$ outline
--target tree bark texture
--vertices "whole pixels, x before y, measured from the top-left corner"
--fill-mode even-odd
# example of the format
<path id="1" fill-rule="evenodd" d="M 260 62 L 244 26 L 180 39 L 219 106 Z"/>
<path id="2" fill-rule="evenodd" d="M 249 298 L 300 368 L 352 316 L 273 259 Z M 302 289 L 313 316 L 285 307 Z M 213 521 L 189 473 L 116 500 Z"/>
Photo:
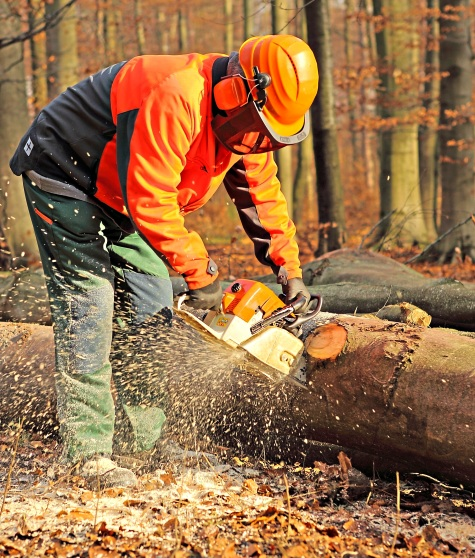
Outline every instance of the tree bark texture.
<path id="1" fill-rule="evenodd" d="M 369 453 L 411 463 L 415 470 L 429 470 L 465 484 L 475 482 L 475 339 L 440 330 L 414 327 L 403 324 L 345 316 L 332 319 L 333 325 L 344 329 L 347 335 L 346 343 L 334 361 L 324 355 L 328 344 L 332 345 L 332 337 L 325 343 L 319 343 L 319 337 L 326 326 L 311 333 L 307 340 L 309 356 L 307 379 L 311 385 L 310 390 L 299 392 L 290 403 L 291 408 L 300 410 L 295 413 L 303 436 L 355 448 Z"/>
<path id="2" fill-rule="evenodd" d="M 317 187 L 318 209 L 320 230 L 319 237 L 319 244 L 316 255 L 340 248 L 344 240 L 345 234 L 345 222 L 342 185 L 340 169 L 336 122 L 335 118 L 332 52 L 330 33 L 331 27 L 328 0 L 318 0 L 305 4 L 308 33 L 308 43 L 315 55 L 319 69 L 319 91 L 311 108 L 313 140 L 317 178 Z"/>
<path id="3" fill-rule="evenodd" d="M 425 75 L 429 78 L 424 85 L 424 96 L 423 105 L 427 112 L 427 124 L 419 125 L 419 167 L 421 198 L 421 202 L 429 241 L 433 241 L 437 238 L 436 225 L 437 195 L 437 188 L 439 172 L 437 127 L 439 122 L 439 113 L 440 79 L 434 79 L 433 74 L 440 71 L 439 55 L 440 27 L 438 18 L 431 14 L 427 18 L 427 31 L 425 65 Z M 435 11 L 439 9 L 439 0 L 428 0 L 427 7 Z"/>
<path id="4" fill-rule="evenodd" d="M 475 486 L 475 339 L 450 332 L 349 316 L 324 314 L 325 325 L 311 324 L 307 337 L 307 390 L 285 382 L 277 385 L 236 368 L 231 373 L 226 355 L 204 339 L 194 340 L 194 349 L 208 356 L 198 364 L 188 349 L 174 353 L 170 380 L 172 406 L 176 405 L 175 415 L 180 416 L 178 430 L 190 432 L 188 425 L 197 422 L 200 432 L 212 437 L 220 430 L 227 431 L 228 437 L 244 447 L 265 448 L 268 456 L 277 453 L 283 458 L 293 455 L 296 447 L 305 461 L 322 454 L 322 442 L 346 448 L 350 458 L 372 455 L 382 468 L 378 472 L 393 469 L 427 474 L 469 486 Z M 0 426 L 25 418 L 24 426 L 52 434 L 56 429 L 53 344 L 52 328 L 48 326 L 0 323 L 0 375 L 2 382 L 0 401 Z M 181 343 L 179 329 L 172 332 L 173 343 Z M 231 359 L 234 350 L 225 349 Z M 214 362 L 213 373 L 208 372 Z"/>
<path id="5" fill-rule="evenodd" d="M 280 182 L 282 191 L 285 197 L 290 218 L 293 219 L 293 201 L 294 179 L 292 160 L 292 156 L 295 150 L 292 146 L 288 146 L 275 152 L 274 156 L 278 169 L 278 178 Z M 291 3 L 289 0 L 284 0 L 277 4 L 271 3 L 272 30 L 273 34 L 288 33 L 288 14 L 290 13 Z"/>
<path id="6" fill-rule="evenodd" d="M 388 19 L 384 27 L 378 34 L 378 53 L 381 60 L 380 75 L 382 79 L 382 117 L 387 119 L 387 128 L 383 131 L 380 181 L 382 217 L 391 213 L 391 217 L 381 223 L 382 241 L 391 244 L 400 244 L 427 243 L 427 236 L 422 209 L 419 185 L 418 128 L 412 115 L 417 109 L 416 103 L 418 82 L 415 76 L 417 72 L 420 41 L 413 21 L 407 16 L 412 6 L 408 0 L 384 0 L 376 3 L 377 15 L 387 15 Z"/>
<path id="7" fill-rule="evenodd" d="M 440 67 L 441 72 L 448 72 L 448 76 L 442 78 L 440 101 L 440 133 L 442 199 L 440 233 L 444 233 L 463 221 L 471 214 L 475 214 L 474 133 L 471 110 L 473 85 L 472 80 L 472 52 L 470 40 L 470 28 L 469 3 L 465 0 L 441 0 L 440 5 L 441 11 L 449 15 L 448 19 L 441 18 Z M 468 256 L 475 261 L 475 228 L 472 223 L 468 222 L 445 238 L 438 246 L 438 251 L 441 261 L 451 261 L 457 248 L 462 257 Z"/>
<path id="8" fill-rule="evenodd" d="M 73 5 L 65 12 L 59 24 L 48 29 L 46 42 L 48 66 L 48 90 L 49 98 L 52 99 L 61 93 L 68 87 L 74 85 L 79 79 L 78 70 L 79 66 L 76 23 L 75 6 Z M 46 17 L 50 17 L 65 6 L 67 0 L 53 0 L 53 2 L 45 4 L 46 13 Z"/>
<path id="9" fill-rule="evenodd" d="M 28 126 L 29 121 L 27 99 L 25 85 L 25 74 L 22 47 L 21 43 L 16 43 L 0 50 L 0 104 L 2 108 L 0 116 L 0 235 L 5 236 L 10 252 L 10 264 L 14 267 L 37 260 L 38 256 L 38 250 L 32 225 L 29 217 L 21 179 L 13 174 L 9 167 L 9 161 L 18 143 Z M 19 19 L 15 14 L 15 10 L 7 1 L 0 1 L 0 19 L 2 23 L 2 36 L 18 36 L 22 31 Z"/>

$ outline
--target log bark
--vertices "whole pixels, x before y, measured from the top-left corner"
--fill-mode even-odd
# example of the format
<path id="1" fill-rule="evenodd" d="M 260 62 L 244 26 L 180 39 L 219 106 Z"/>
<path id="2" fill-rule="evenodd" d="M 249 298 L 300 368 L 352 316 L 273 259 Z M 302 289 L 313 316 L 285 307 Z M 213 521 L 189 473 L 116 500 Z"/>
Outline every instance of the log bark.
<path id="1" fill-rule="evenodd" d="M 429 469 L 435 474 L 441 474 L 464 484 L 475 483 L 475 339 L 436 329 L 428 329 L 402 324 L 346 316 L 334 318 L 331 325 L 346 332 L 347 340 L 339 355 L 332 361 L 319 345 L 319 328 L 308 336 L 307 343 L 310 390 L 296 394 L 290 406 L 299 409 L 301 433 L 310 438 L 356 448 L 367 453 L 403 461 L 420 471 Z"/>
<path id="2" fill-rule="evenodd" d="M 324 322 L 310 324 L 307 334 L 307 390 L 286 383 L 275 385 L 240 370 L 232 349 L 218 352 L 215 346 L 195 336 L 190 352 L 190 337 L 182 334 L 183 328 L 172 329 L 170 346 L 176 348 L 166 367 L 170 375 L 172 405 L 177 405 L 171 416 L 179 417 L 177 430 L 186 431 L 184 424 L 201 423 L 200 432 L 213 437 L 217 433 L 246 447 L 295 460 L 296 453 L 306 460 L 328 455 L 326 443 L 337 449 L 343 447 L 357 467 L 366 455 L 366 463 L 373 461 L 378 472 L 394 470 L 422 473 L 467 486 L 475 486 L 475 338 L 454 332 L 351 316 L 323 314 Z M 25 324 L 0 323 L 0 377 L 2 381 L 0 400 L 0 426 L 25 416 L 26 424 L 49 433 L 56 429 L 54 380 L 53 337 L 51 327 Z M 163 355 L 164 342 L 161 338 L 157 352 Z"/>
<path id="3" fill-rule="evenodd" d="M 342 314 L 367 313 L 376 313 L 384 307 L 405 302 L 422 309 L 432 317 L 431 325 L 454 328 L 467 331 L 475 331 L 475 283 L 464 283 L 450 279 L 430 279 L 403 264 L 377 253 L 366 251 L 344 249 L 331 252 L 303 266 L 303 278 L 311 293 L 323 295 L 323 311 Z M 256 278 L 270 285 L 277 293 L 282 290 L 275 284 L 275 275 L 266 275 Z"/>
<path id="4" fill-rule="evenodd" d="M 390 258 L 368 251 L 342 249 L 327 254 L 303 266 L 303 278 L 311 293 L 323 295 L 323 311 L 344 314 L 374 314 L 390 305 L 411 304 L 421 309 L 432 317 L 431 325 L 449 327 L 475 332 L 475 283 L 463 283 L 449 279 L 433 280 Z M 0 320 L 51 325 L 46 289 L 41 270 L 18 272 L 0 272 Z M 282 290 L 275 282 L 275 276 L 271 274 L 254 278 L 266 283 L 279 294 Z M 182 277 L 171 277 L 175 294 L 181 292 L 187 287 Z"/>

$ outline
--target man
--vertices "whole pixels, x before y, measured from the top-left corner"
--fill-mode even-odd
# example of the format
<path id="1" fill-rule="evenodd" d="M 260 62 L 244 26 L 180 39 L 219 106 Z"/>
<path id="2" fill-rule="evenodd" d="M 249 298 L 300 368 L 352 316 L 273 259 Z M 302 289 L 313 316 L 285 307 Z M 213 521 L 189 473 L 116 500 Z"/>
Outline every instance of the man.
<path id="1" fill-rule="evenodd" d="M 24 186 L 46 276 L 55 336 L 58 411 L 65 463 L 78 463 L 86 479 L 100 474 L 102 484 L 134 486 L 137 481 L 133 472 L 111 461 L 114 438 L 115 409 L 110 380 L 114 379 L 121 414 L 126 416 L 133 440 L 129 452 L 149 451 L 158 441 L 165 418 L 159 394 L 147 393 L 146 384 L 133 389 L 142 326 L 165 329 L 171 318 L 173 292 L 164 261 L 184 277 L 189 289 L 189 306 L 202 309 L 219 308 L 222 294 L 216 265 L 210 258 L 199 235 L 186 229 L 183 216 L 201 207 L 223 182 L 237 208 L 244 228 L 254 243 L 257 259 L 274 269 L 288 301 L 299 295 L 310 296 L 303 282 L 294 230 L 277 177 L 272 151 L 303 140 L 309 133 L 308 110 L 319 87 L 317 65 L 309 46 L 289 34 L 251 38 L 229 57 L 218 54 L 162 56 L 140 56 L 105 69 L 66 90 L 41 111 L 21 141 L 10 163 L 14 173 L 23 176 Z"/>

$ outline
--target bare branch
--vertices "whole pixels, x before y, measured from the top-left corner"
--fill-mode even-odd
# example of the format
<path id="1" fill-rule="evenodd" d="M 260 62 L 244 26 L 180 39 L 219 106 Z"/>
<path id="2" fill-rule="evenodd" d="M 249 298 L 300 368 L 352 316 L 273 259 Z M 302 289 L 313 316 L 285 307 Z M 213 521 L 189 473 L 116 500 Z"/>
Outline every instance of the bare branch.
<path id="1" fill-rule="evenodd" d="M 64 17 L 69 9 L 77 0 L 70 0 L 66 4 L 52 14 L 44 17 L 41 21 L 39 21 L 27 31 L 11 37 L 0 38 L 0 48 L 4 48 L 17 43 L 26 41 L 38 34 L 43 32 L 57 25 Z"/>
<path id="2" fill-rule="evenodd" d="M 475 225 L 475 215 L 471 215 L 463 221 L 455 225 L 440 236 L 433 242 L 426 247 L 422 252 L 406 261 L 405 264 L 409 264 L 425 255 L 433 246 L 437 244 L 443 239 L 453 232 L 455 230 L 469 222 L 471 220 Z"/>

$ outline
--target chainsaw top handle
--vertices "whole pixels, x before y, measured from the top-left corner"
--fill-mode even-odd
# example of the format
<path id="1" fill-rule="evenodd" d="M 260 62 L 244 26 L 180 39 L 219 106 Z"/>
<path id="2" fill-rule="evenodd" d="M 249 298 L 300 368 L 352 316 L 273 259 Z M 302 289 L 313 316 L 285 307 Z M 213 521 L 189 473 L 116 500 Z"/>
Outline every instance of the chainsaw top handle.
<path id="1" fill-rule="evenodd" d="M 321 310 L 323 301 L 321 295 L 312 294 L 309 301 L 307 311 L 301 314 L 295 314 L 307 301 L 306 297 L 300 295 L 294 302 L 290 303 L 294 310 L 294 314 L 289 315 L 285 319 L 286 323 L 285 328 L 291 331 L 299 327 L 304 323 L 315 317 Z"/>

